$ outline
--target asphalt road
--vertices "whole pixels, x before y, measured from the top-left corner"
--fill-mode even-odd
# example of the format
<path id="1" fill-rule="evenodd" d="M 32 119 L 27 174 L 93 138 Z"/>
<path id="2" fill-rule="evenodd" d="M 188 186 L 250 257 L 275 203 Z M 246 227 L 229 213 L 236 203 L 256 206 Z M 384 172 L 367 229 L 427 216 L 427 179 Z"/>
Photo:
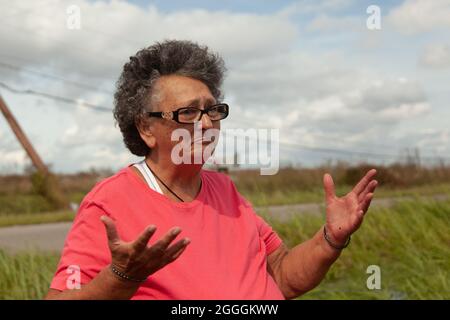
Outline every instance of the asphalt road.
<path id="1" fill-rule="evenodd" d="M 48 251 L 54 251 L 59 252 L 63 247 L 64 241 L 72 223 L 70 222 L 66 222 L 62 223 L 54 223 L 30 225 L 22 225 L 0 228 L 0 248 L 4 249 L 9 252 L 15 252 L 23 250 L 32 249 Z"/>

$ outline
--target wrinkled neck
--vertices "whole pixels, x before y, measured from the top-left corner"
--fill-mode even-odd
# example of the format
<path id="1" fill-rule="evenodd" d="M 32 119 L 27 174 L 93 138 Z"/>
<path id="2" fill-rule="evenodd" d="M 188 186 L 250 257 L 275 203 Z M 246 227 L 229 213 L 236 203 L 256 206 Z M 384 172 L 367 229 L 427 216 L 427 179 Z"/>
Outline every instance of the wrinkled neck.
<path id="1" fill-rule="evenodd" d="M 166 159 L 153 153 L 151 153 L 145 160 L 147 164 L 157 177 L 161 179 L 164 183 L 171 188 L 174 187 L 188 191 L 197 192 L 201 182 L 200 173 L 202 168 L 202 164 L 174 164 L 170 158 Z"/>

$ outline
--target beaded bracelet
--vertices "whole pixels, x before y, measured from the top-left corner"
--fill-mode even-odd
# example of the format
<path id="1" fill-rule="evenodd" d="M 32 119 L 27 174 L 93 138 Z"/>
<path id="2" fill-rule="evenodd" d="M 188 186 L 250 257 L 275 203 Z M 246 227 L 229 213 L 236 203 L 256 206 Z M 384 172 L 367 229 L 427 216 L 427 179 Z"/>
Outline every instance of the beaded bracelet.
<path id="1" fill-rule="evenodd" d="M 335 244 L 330 240 L 326 230 L 326 229 L 325 225 L 323 229 L 324 231 L 324 237 L 326 241 L 327 241 L 330 246 L 338 250 L 341 250 L 345 248 L 349 245 L 351 239 L 351 235 L 348 239 L 346 243 L 342 246 L 337 245 Z"/>
<path id="2" fill-rule="evenodd" d="M 148 279 L 138 279 L 131 277 L 120 271 L 112 264 L 110 266 L 111 271 L 118 277 L 125 280 L 136 282 L 144 282 Z"/>

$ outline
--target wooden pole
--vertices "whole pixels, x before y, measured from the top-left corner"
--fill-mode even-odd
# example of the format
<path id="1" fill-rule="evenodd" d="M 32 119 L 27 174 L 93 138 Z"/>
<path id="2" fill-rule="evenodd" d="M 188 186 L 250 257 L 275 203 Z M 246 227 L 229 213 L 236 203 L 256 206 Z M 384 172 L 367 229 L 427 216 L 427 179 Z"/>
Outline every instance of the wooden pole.
<path id="1" fill-rule="evenodd" d="M 57 180 L 56 176 L 50 173 L 48 169 L 21 128 L 17 121 L 9 109 L 1 95 L 0 96 L 0 108 L 6 120 L 20 143 L 30 158 L 33 164 L 38 171 L 38 175 L 33 175 L 32 177 L 34 181 L 33 185 L 37 190 L 37 192 L 41 194 L 53 203 L 58 208 L 68 208 L 69 206 L 68 202 L 61 189 Z"/>
<path id="2" fill-rule="evenodd" d="M 37 153 L 29 140 L 23 131 L 15 118 L 11 112 L 0 94 L 0 108 L 6 120 L 9 124 L 12 130 L 20 143 L 25 150 L 34 165 L 42 174 L 46 175 L 49 173 L 48 169 L 40 157 Z"/>

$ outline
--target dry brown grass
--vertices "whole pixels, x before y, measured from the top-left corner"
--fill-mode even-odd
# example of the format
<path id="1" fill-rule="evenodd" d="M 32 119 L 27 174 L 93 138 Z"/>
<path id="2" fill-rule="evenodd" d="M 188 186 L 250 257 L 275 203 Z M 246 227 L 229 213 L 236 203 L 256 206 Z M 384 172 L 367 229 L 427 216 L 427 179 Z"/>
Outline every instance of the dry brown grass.
<path id="1" fill-rule="evenodd" d="M 260 176 L 258 170 L 248 170 L 236 171 L 231 173 L 239 187 L 244 190 L 253 191 L 264 189 L 273 190 L 280 188 L 287 189 L 300 189 L 308 191 L 315 189 L 322 186 L 322 178 L 325 173 L 331 173 L 334 180 L 337 185 L 354 185 L 370 168 L 376 168 L 378 172 L 377 179 L 382 186 L 389 188 L 404 188 L 447 183 L 450 183 L 450 166 L 441 165 L 432 167 L 426 167 L 415 164 L 395 164 L 388 166 L 371 165 L 366 163 L 355 166 L 351 166 L 345 163 L 340 163 L 331 167 L 324 166 L 313 168 L 282 168 L 277 175 L 271 176 Z"/>
<path id="2" fill-rule="evenodd" d="M 448 193 L 450 189 L 450 166 L 443 165 L 431 167 L 425 167 L 414 163 L 383 166 L 364 164 L 352 166 L 342 162 L 332 166 L 322 166 L 314 168 L 283 168 L 274 176 L 261 176 L 259 170 L 233 170 L 228 173 L 235 182 L 239 191 L 256 206 L 313 202 L 322 201 L 322 176 L 327 172 L 332 174 L 337 187 L 336 191 L 338 195 L 348 191 L 370 168 L 376 168 L 378 172 L 377 179 L 380 184 L 377 192 L 378 196 L 386 197 L 412 194 L 429 195 L 436 193 Z M 53 210 L 46 199 L 36 189 L 36 182 L 33 186 L 31 173 L 23 176 L 15 175 L 0 176 L 0 214 L 5 214 L 47 212 Z M 113 170 L 106 170 L 98 171 L 93 170 L 74 174 L 57 175 L 62 190 L 72 202 L 79 203 L 87 192 L 99 181 L 113 174 Z"/>

